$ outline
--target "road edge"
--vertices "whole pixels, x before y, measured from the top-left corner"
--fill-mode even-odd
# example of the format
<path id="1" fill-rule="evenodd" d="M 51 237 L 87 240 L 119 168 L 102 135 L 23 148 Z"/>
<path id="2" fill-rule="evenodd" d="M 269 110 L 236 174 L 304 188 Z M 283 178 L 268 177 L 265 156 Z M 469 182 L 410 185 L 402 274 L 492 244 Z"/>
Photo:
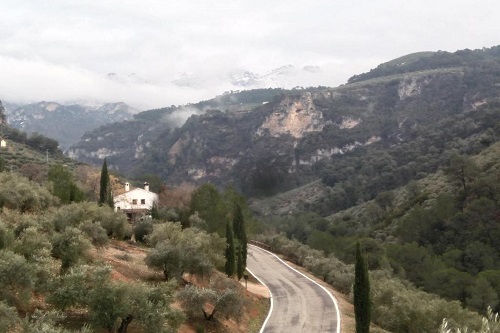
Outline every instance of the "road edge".
<path id="1" fill-rule="evenodd" d="M 260 329 L 259 333 L 263 333 L 265 327 L 271 315 L 273 308 L 273 297 L 272 293 L 265 283 L 264 283 L 248 268 L 245 269 L 261 284 L 268 290 L 270 298 L 270 306 L 268 314 L 262 325 L 261 329 Z"/>
<path id="2" fill-rule="evenodd" d="M 337 313 L 337 333 L 341 333 L 341 313 L 336 299 L 330 291 L 320 284 L 301 272 L 291 266 L 284 261 L 275 254 L 265 249 L 258 246 L 251 244 L 247 244 L 260 249 L 272 255 L 289 268 L 304 277 L 318 286 L 326 292 L 329 296 L 333 302 Z M 270 294 L 271 304 L 270 308 L 269 313 L 261 328 L 260 333 L 263 333 L 263 331 L 267 322 L 270 317 L 272 312 L 273 306 L 272 294 L 268 287 L 255 275 L 247 268 L 248 271 L 263 285 L 267 288 Z"/>

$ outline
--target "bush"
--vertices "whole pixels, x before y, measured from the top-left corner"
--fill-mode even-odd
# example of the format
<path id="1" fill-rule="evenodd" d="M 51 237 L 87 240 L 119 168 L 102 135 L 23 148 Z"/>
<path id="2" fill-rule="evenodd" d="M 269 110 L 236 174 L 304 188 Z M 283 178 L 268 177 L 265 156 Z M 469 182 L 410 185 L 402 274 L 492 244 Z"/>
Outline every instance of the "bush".
<path id="1" fill-rule="evenodd" d="M 146 243 L 146 236 L 147 236 L 152 233 L 153 229 L 153 223 L 151 220 L 147 219 L 146 220 L 142 220 L 136 223 L 136 224 L 133 229 L 133 233 L 136 241 L 144 243 L 145 241 Z"/>
<path id="2" fill-rule="evenodd" d="M 8 173 L 0 173 L 0 184 L 3 184 L 0 188 L 0 210 L 6 208 L 23 212 L 33 212 L 47 209 L 48 207 L 56 205 L 58 201 L 48 190 L 37 183 L 33 182 L 22 176 L 10 172 Z"/>

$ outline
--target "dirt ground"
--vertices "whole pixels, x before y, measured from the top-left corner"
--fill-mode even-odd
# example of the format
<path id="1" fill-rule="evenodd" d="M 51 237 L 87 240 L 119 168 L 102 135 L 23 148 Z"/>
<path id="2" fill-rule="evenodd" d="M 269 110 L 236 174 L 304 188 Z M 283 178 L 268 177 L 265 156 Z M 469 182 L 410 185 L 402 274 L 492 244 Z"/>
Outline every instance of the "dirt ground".
<path id="1" fill-rule="evenodd" d="M 211 322 L 201 319 L 190 320 L 180 327 L 177 333 L 196 333 L 198 327 L 203 327 L 205 333 L 247 333 L 258 332 L 267 315 L 269 307 L 269 293 L 265 287 L 257 283 L 253 279 L 248 282 L 248 288 L 246 291 L 243 283 L 240 291 L 247 301 L 243 317 L 237 322 L 233 320 L 218 320 Z M 129 242 L 112 241 L 107 248 L 93 249 L 90 256 L 96 261 L 101 261 L 111 266 L 112 270 L 111 275 L 115 281 L 132 282 L 139 280 L 146 281 L 164 281 L 164 277 L 162 273 L 150 269 L 145 265 L 144 258 L 146 257 L 148 249 L 137 244 Z M 193 279 L 189 281 L 196 285 L 204 283 L 193 278 Z M 173 304 L 174 307 L 179 307 L 179 304 Z"/>
<path id="2" fill-rule="evenodd" d="M 180 328 L 179 333 L 195 333 L 198 326 L 204 327 L 205 332 L 238 333 L 258 332 L 267 315 L 269 307 L 269 290 L 250 275 L 248 281 L 240 280 L 241 290 L 248 302 L 245 314 L 239 323 L 233 320 L 225 320 L 214 323 L 209 323 L 204 320 L 198 321 L 191 321 Z M 112 266 L 112 278 L 118 281 L 131 282 L 139 280 L 148 281 L 163 281 L 164 277 L 162 273 L 149 269 L 144 262 L 148 249 L 132 243 L 112 241 L 108 248 L 93 250 L 92 256 L 97 260 L 101 260 Z M 332 293 L 337 300 L 341 313 L 341 333 L 355 333 L 354 308 L 347 296 L 334 290 L 330 285 L 315 277 L 305 269 L 287 261 L 287 263 L 319 283 Z M 373 325 L 371 331 L 381 333 L 386 332 Z"/>

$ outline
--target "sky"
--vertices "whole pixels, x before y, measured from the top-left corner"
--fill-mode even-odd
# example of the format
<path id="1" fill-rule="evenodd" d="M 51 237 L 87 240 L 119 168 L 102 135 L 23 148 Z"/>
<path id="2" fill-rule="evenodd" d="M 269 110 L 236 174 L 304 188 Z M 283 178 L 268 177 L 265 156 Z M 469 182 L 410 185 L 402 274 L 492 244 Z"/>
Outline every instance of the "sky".
<path id="1" fill-rule="evenodd" d="M 198 0 L 1 0 L 0 8 L 0 99 L 12 103 L 25 103 L 42 101 L 99 103 L 108 102 L 124 102 L 140 110 L 189 103 L 211 98 L 226 91 L 242 89 L 229 84 L 228 74 L 248 71 L 263 74 L 283 65 L 293 65 L 297 70 L 290 78 L 272 84 L 290 88 L 296 86 L 337 86 L 346 82 L 350 76 L 368 71 L 379 64 L 409 53 L 421 51 L 451 51 L 489 47 L 500 44 L 500 25 L 498 19 L 500 4 L 498 0 L 465 1 L 459 0 L 349 0 L 283 0 L 220 0 L 215 2 Z M 305 66 L 320 66 L 320 71 L 313 74 L 299 70 Z M 188 78 L 191 86 L 179 86 L 174 83 L 180 78 Z"/>

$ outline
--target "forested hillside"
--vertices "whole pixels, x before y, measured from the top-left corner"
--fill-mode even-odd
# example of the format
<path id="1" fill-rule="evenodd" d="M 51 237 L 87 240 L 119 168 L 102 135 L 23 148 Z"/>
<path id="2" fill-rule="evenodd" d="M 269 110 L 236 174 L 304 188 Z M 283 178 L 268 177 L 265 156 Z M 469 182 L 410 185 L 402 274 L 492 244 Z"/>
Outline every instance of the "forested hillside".
<path id="1" fill-rule="evenodd" d="M 99 207 L 95 193 L 99 191 L 99 174 L 87 166 L 66 164 L 52 158 L 47 162 L 28 146 L 8 139 L 8 146 L 0 151 L 0 159 L 6 159 L 9 166 L 14 166 L 15 161 L 22 160 L 19 168 L 0 169 L 0 328 L 0 332 L 46 333 L 93 332 L 166 332 L 202 330 L 221 332 L 257 332 L 266 314 L 269 301 L 249 293 L 232 276 L 242 277 L 245 267 L 242 260 L 243 243 L 236 237 L 238 259 L 231 257 L 238 268 L 237 272 L 223 274 L 225 263 L 232 260 L 225 257 L 224 226 L 234 224 L 245 230 L 245 219 L 249 214 L 243 198 L 230 189 L 221 195 L 214 187 L 202 188 L 179 199 L 172 190 L 162 194 L 162 201 L 150 212 L 137 221 L 127 221 L 126 215 L 105 205 Z M 236 224 L 236 207 L 240 213 Z"/>
<path id="2" fill-rule="evenodd" d="M 320 87 L 287 91 L 268 89 L 245 92 L 230 92 L 216 99 L 180 107 L 176 106 L 137 114 L 133 120 L 106 126 L 85 135 L 84 140 L 70 150 L 73 157 L 99 164 L 105 156 L 111 168 L 136 179 L 154 178 L 161 187 L 159 207 L 151 211 L 152 220 L 139 221 L 132 231 L 123 224 L 92 219 L 93 213 L 107 217 L 104 208 L 85 203 L 59 206 L 74 201 L 94 200 L 95 186 L 82 172 L 72 173 L 55 163 L 45 167 L 47 174 L 35 181 L 46 185 L 30 185 L 40 191 L 35 200 L 8 200 L 10 191 L 1 197 L 4 243 L 2 252 L 18 261 L 36 259 L 22 246 L 24 229 L 18 221 L 36 220 L 27 229 L 47 240 L 41 248 L 49 249 L 43 259 L 59 269 L 58 279 L 65 280 L 63 272 L 75 263 L 65 263 L 58 249 L 60 239 L 72 236 L 90 246 L 96 238 L 105 242 L 132 237 L 150 247 L 143 263 L 169 280 L 178 279 L 176 300 L 185 306 L 185 318 L 199 322 L 201 315 L 190 310 L 195 303 L 212 304 L 225 291 L 232 295 L 227 280 L 204 286 L 213 289 L 213 293 L 182 286 L 185 272 L 202 278 L 222 269 L 224 248 L 243 250 L 242 241 L 225 244 L 238 216 L 243 217 L 250 236 L 307 269 L 351 298 L 356 242 L 366 256 L 372 284 L 372 319 L 375 324 L 393 333 L 436 332 L 444 317 L 451 326 L 478 329 L 487 310 L 500 311 L 500 120 L 500 56 L 496 47 L 473 51 L 417 53 L 383 64 L 370 72 L 353 77 L 348 84 L 335 88 Z M 95 320 L 94 298 L 77 295 L 67 307 L 79 309 L 94 327 L 106 327 Z M 5 127 L 11 138 L 46 153 L 55 145 L 45 138 L 29 137 Z M 54 281 L 49 290 L 37 289 L 36 273 L 30 286 L 33 295 L 43 295 L 46 311 L 60 307 L 47 294 L 57 295 L 62 287 Z M 21 310 L 33 314 L 33 301 L 24 304 L 17 294 L 5 294 L 5 311 Z M 65 209 L 80 211 L 91 219 L 63 223 L 55 217 L 69 213 Z M 126 308 L 131 294 L 111 279 L 102 284 L 122 296 Z M 159 321 L 177 328 L 175 309 L 167 306 Z M 160 298 L 144 300 L 171 305 L 172 288 Z M 9 172 L 3 182 L 11 184 L 30 182 Z M 150 325 L 141 308 L 133 325 Z M 234 303 L 236 311 L 226 315 L 240 317 L 244 304 Z M 124 309 L 113 321 L 116 326 L 130 311 Z M 44 266 L 37 261 L 32 265 L 43 272 Z M 155 287 L 145 284 L 146 296 Z M 78 257 L 78 264 L 93 261 Z M 246 194 L 250 207 L 238 192 Z M 10 220 L 11 210 L 20 211 Z M 212 317 L 203 308 L 204 318 Z M 8 325 L 21 325 L 22 319 Z M 18 153 L 10 150 L 10 159 Z M 497 326 L 498 319 L 489 319 Z"/>
<path id="3" fill-rule="evenodd" d="M 134 177 L 147 173 L 157 174 L 167 183 L 174 184 L 186 181 L 200 184 L 209 181 L 219 185 L 231 184 L 250 197 L 267 197 L 303 186 L 320 179 L 325 187 L 321 196 L 290 197 L 292 209 L 282 211 L 313 210 L 324 216 L 373 198 L 380 192 L 392 189 L 436 171 L 447 158 L 446 150 L 467 149 L 466 153 L 476 153 L 488 144 L 498 115 L 497 99 L 499 94 L 500 68 L 497 47 L 483 50 L 416 54 L 408 57 L 403 71 L 392 70 L 396 61 L 387 63 L 390 70 L 335 88 L 322 87 L 289 91 L 264 90 L 227 94 L 219 99 L 181 107 L 174 107 L 137 114 L 135 121 L 108 126 L 88 135 L 69 151 L 72 157 L 93 163 L 107 155 L 112 167 Z M 184 111 L 191 115 L 181 127 L 175 127 L 174 119 Z M 448 59 L 462 59 L 454 62 Z"/>

